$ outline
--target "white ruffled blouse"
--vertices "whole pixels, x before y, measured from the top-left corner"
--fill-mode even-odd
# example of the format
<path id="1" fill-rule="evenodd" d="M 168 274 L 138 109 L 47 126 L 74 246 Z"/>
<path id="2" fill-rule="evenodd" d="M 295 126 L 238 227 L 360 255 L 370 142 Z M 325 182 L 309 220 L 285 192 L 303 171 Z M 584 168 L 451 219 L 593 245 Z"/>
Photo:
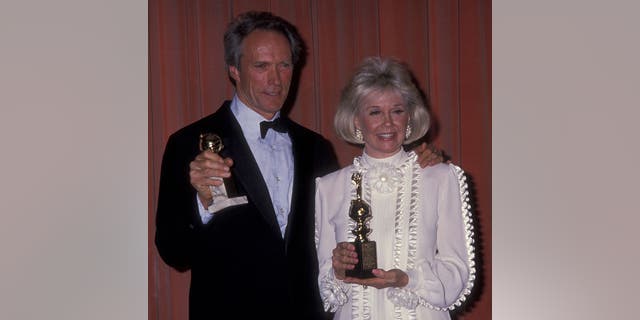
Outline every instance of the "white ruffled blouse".
<path id="1" fill-rule="evenodd" d="M 461 304 L 470 292 L 475 278 L 473 236 L 466 181 L 462 170 L 453 164 L 442 164 L 420 169 L 413 152 L 401 151 L 387 159 L 376 159 L 365 154 L 355 158 L 353 164 L 316 180 L 316 195 L 315 204 L 316 224 L 315 237 L 320 271 L 318 281 L 325 310 L 336 312 L 335 319 L 451 319 L 448 312 Z M 332 266 L 332 251 L 338 242 L 355 240 L 351 232 L 356 223 L 348 217 L 350 201 L 355 198 L 355 187 L 350 178 L 355 170 L 363 174 L 362 188 L 363 198 L 371 207 L 370 233 L 369 240 L 376 242 L 378 268 L 386 270 L 397 268 L 407 273 L 410 281 L 406 287 L 379 289 L 352 284 L 346 284 L 335 278 Z"/>

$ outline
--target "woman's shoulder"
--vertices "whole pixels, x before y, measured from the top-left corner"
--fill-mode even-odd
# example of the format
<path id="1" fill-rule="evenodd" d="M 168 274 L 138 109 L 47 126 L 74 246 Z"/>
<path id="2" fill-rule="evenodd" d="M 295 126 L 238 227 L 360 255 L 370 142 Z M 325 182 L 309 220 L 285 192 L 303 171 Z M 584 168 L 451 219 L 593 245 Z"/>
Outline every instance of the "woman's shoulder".
<path id="1" fill-rule="evenodd" d="M 464 175 L 464 171 L 458 166 L 452 163 L 441 163 L 434 165 L 425 167 L 420 170 L 422 178 L 426 178 L 438 180 L 442 180 L 450 178 L 458 179 L 460 175 Z"/>
<path id="2" fill-rule="evenodd" d="M 346 177 L 350 177 L 351 173 L 353 170 L 353 165 L 348 166 L 330 173 L 320 177 L 316 178 L 316 183 L 319 185 L 330 185 L 334 184 L 338 182 L 342 182 Z"/>
<path id="3" fill-rule="evenodd" d="M 453 164 L 445 163 L 440 163 L 433 165 L 425 167 L 426 168 L 421 168 L 421 172 L 423 176 L 440 176 L 448 174 L 452 169 Z"/>

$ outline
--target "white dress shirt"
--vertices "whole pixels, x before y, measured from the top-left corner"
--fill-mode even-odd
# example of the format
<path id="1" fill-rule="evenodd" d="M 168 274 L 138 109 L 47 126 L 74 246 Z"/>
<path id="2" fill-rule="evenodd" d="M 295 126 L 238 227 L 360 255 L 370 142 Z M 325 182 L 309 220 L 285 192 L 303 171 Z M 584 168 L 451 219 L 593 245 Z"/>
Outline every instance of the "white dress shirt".
<path id="1" fill-rule="evenodd" d="M 263 178 L 267 186 L 271 200 L 282 235 L 284 236 L 287 224 L 291 201 L 293 177 L 293 157 L 290 138 L 288 133 L 283 133 L 272 130 L 268 130 L 263 140 L 260 135 L 260 122 L 274 120 L 280 116 L 279 112 L 271 119 L 266 119 L 240 101 L 235 94 L 230 106 L 231 110 L 240 125 L 242 132 L 257 163 Z M 213 214 L 208 212 L 197 196 L 200 213 L 203 223 L 207 223 L 212 218 Z M 245 159 L 232 159 L 236 161 L 248 161 Z"/>

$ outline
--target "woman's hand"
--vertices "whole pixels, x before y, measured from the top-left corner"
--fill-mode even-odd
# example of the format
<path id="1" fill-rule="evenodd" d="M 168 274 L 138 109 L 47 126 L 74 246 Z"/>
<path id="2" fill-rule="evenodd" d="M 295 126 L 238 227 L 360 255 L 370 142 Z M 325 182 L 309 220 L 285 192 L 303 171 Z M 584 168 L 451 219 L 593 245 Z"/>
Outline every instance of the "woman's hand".
<path id="1" fill-rule="evenodd" d="M 397 269 L 392 269 L 388 271 L 384 271 L 383 269 L 374 269 L 372 272 L 375 277 L 366 279 L 362 279 L 350 277 L 345 277 L 342 282 L 349 283 L 353 283 L 368 286 L 374 287 L 378 289 L 381 289 L 389 287 L 403 287 L 407 285 L 409 280 L 408 275 L 401 270 Z"/>
<path id="2" fill-rule="evenodd" d="M 332 252 L 332 266 L 334 270 L 335 277 L 340 280 L 345 279 L 345 270 L 351 270 L 355 268 L 355 265 L 358 261 L 357 254 L 355 251 L 355 246 L 347 242 L 341 242 L 336 245 Z"/>

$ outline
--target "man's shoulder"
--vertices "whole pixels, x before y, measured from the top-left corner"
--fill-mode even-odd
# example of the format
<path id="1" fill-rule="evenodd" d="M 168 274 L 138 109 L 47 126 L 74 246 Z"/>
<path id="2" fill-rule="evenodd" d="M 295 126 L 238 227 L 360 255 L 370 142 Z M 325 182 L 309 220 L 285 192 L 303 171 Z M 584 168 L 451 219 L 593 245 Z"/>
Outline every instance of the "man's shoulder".
<path id="1" fill-rule="evenodd" d="M 301 137 L 306 140 L 309 139 L 309 140 L 313 140 L 327 142 L 329 141 L 320 134 L 304 126 L 290 119 L 289 120 L 290 131 L 294 132 L 297 135 Z"/>
<path id="2" fill-rule="evenodd" d="M 227 124 L 229 120 L 226 114 L 230 114 L 228 107 L 228 101 L 225 101 L 219 109 L 213 113 L 203 117 L 190 123 L 186 125 L 174 132 L 171 136 L 175 138 L 197 136 L 212 128 L 220 128 L 224 127 L 220 124 Z"/>

